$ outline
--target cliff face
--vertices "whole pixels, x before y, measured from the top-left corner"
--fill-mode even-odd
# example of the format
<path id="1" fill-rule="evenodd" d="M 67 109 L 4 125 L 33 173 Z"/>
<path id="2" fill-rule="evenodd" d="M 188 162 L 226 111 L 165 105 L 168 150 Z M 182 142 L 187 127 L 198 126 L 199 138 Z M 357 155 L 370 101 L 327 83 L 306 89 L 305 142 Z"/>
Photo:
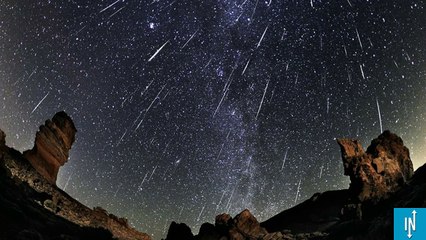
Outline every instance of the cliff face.
<path id="1" fill-rule="evenodd" d="M 392 239 L 393 233 L 393 207 L 426 207 L 426 164 L 414 173 L 408 149 L 404 146 L 401 138 L 388 131 L 386 131 L 377 138 L 372 141 L 366 152 L 359 141 L 355 139 L 338 139 L 341 150 L 344 169 L 344 174 L 349 176 L 351 180 L 349 189 L 317 193 L 303 203 L 282 212 L 262 223 L 258 223 L 254 216 L 247 210 L 233 218 L 227 214 L 222 214 L 216 217 L 215 225 L 207 223 L 203 224 L 198 235 L 193 236 L 191 232 L 187 233 L 184 238 L 176 238 L 179 228 L 188 228 L 183 224 L 172 224 L 166 240 L 181 239 L 197 240 L 256 239 L 262 240 L 321 239 L 339 240 L 344 239 L 362 240 L 367 239 Z"/>
<path id="2" fill-rule="evenodd" d="M 34 148 L 23 154 L 6 146 L 5 133 L 0 130 L 0 213 L 0 239 L 13 239 L 19 235 L 23 236 L 17 239 L 105 239 L 138 240 L 150 240 L 149 236 L 130 227 L 126 219 L 117 217 L 98 207 L 91 209 L 82 204 L 57 187 L 55 183 L 58 170 L 68 159 L 68 152 L 75 139 L 76 130 L 72 121 L 64 112 L 60 112 L 41 126 L 37 134 Z"/>

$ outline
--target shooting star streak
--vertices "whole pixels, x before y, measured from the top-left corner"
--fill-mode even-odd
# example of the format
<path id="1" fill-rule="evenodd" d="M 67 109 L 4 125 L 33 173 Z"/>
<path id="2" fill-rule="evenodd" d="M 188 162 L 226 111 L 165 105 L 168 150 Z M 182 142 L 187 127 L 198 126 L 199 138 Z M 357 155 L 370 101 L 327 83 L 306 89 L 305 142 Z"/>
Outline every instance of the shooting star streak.
<path id="1" fill-rule="evenodd" d="M 71 173 L 67 180 L 63 189 L 65 191 L 73 174 L 74 173 Z"/>
<path id="2" fill-rule="evenodd" d="M 116 1 L 105 8 L 100 11 L 99 13 L 101 13 L 105 11 L 113 6 L 119 2 L 121 0 L 118 0 Z"/>
<path id="3" fill-rule="evenodd" d="M 223 92 L 227 91 L 228 90 L 230 85 L 231 85 L 233 78 L 232 80 L 232 76 L 235 70 L 235 68 L 233 68 L 230 74 L 224 87 Z"/>
<path id="4" fill-rule="evenodd" d="M 139 192 L 141 189 L 142 191 L 142 186 L 145 181 L 147 177 L 148 173 L 146 173 L 142 181 L 138 187 Z"/>
<path id="5" fill-rule="evenodd" d="M 126 7 L 124 6 L 122 7 L 109 16 L 108 18 L 110 18 L 117 14 L 118 13 L 123 9 Z"/>
<path id="6" fill-rule="evenodd" d="M 394 59 L 393 61 L 394 63 L 397 68 L 399 68 L 399 67 L 396 61 Z"/>
<path id="7" fill-rule="evenodd" d="M 245 12 L 241 12 L 241 13 L 237 18 L 235 21 L 236 22 L 238 22 L 240 18 L 243 14 Z"/>
<path id="8" fill-rule="evenodd" d="M 32 75 L 36 73 L 38 67 L 36 67 L 31 73 L 28 78 L 28 80 L 32 78 L 30 77 L 34 76 Z"/>
<path id="9" fill-rule="evenodd" d="M 267 26 L 264 31 L 257 45 L 257 49 L 258 48 L 263 40 L 265 35 L 267 31 L 269 26 Z"/>
<path id="10" fill-rule="evenodd" d="M 219 207 L 222 202 L 224 196 L 226 192 L 226 189 L 224 190 L 219 202 L 216 206 L 215 214 L 217 211 L 218 211 Z"/>
<path id="11" fill-rule="evenodd" d="M 177 0 L 176 0 L 172 2 L 162 9 L 160 11 L 164 10 L 172 6 Z"/>
<path id="12" fill-rule="evenodd" d="M 140 96 L 141 98 L 150 87 L 154 80 L 152 80 L 145 88 L 143 91 L 142 90 Z"/>
<path id="13" fill-rule="evenodd" d="M 246 64 L 243 70 L 241 75 L 244 75 L 245 71 L 246 71 L 251 60 L 252 59 L 249 59 Z"/>
<path id="14" fill-rule="evenodd" d="M 148 62 L 152 61 L 161 50 L 168 44 L 170 40 L 167 41 L 158 49 L 157 50 L 148 60 Z"/>
<path id="15" fill-rule="evenodd" d="M 198 31 L 197 29 L 186 42 L 181 48 L 182 51 L 183 47 L 184 49 L 186 45 L 191 41 Z"/>
<path id="16" fill-rule="evenodd" d="M 164 89 L 167 84 L 166 83 L 158 93 L 151 103 L 150 104 L 146 110 L 143 118 L 142 119 L 139 123 L 134 131 L 136 131 L 140 126 L 144 120 L 146 116 L 146 115 L 150 109 L 153 105 L 156 100 L 159 99 L 159 96 Z"/>
<path id="17" fill-rule="evenodd" d="M 200 213 L 197 219 L 197 222 L 200 221 L 200 218 L 205 208 L 205 206 L 202 207 L 204 208 L 202 208 Z"/>
<path id="18" fill-rule="evenodd" d="M 203 70 L 209 66 L 213 58 L 210 58 L 210 59 L 207 63 L 203 68 Z"/>
<path id="19" fill-rule="evenodd" d="M 76 35 L 77 35 L 88 26 L 86 25 L 84 26 L 78 30 L 78 31 L 73 34 Z"/>
<path id="20" fill-rule="evenodd" d="M 151 180 L 158 166 L 159 165 L 155 166 L 155 167 L 152 172 L 148 180 L 149 182 Z"/>
<path id="21" fill-rule="evenodd" d="M 255 120 L 256 118 L 256 121 L 261 110 L 264 100 L 267 90 L 267 89 L 269 85 L 269 79 L 266 84 L 262 98 L 257 112 Z"/>
<path id="22" fill-rule="evenodd" d="M 219 152 L 215 160 L 216 163 L 219 158 L 221 154 L 225 143 L 223 143 Z"/>
<path id="23" fill-rule="evenodd" d="M 229 130 L 226 137 L 226 139 L 227 141 L 230 135 L 231 131 L 231 130 Z"/>
<path id="24" fill-rule="evenodd" d="M 230 197 L 226 206 L 227 210 L 226 212 L 230 212 L 229 211 L 231 205 L 231 201 L 233 197 L 235 191 L 238 184 L 234 187 L 234 188 L 232 192 Z"/>
<path id="25" fill-rule="evenodd" d="M 283 33 L 282 33 L 280 41 L 283 41 L 286 33 L 286 30 L 284 29 Z"/>
<path id="26" fill-rule="evenodd" d="M 269 102 L 271 102 L 274 96 L 275 90 L 276 89 L 272 90 L 271 96 L 269 100 Z"/>
<path id="27" fill-rule="evenodd" d="M 365 76 L 362 65 L 360 63 L 360 68 L 363 79 L 365 79 Z"/>
<path id="28" fill-rule="evenodd" d="M 254 8 L 250 19 L 253 20 L 254 15 L 258 4 L 259 0 L 257 0 Z"/>
<path id="29" fill-rule="evenodd" d="M 116 145 L 117 147 L 119 145 L 127 133 L 128 129 L 127 128 L 120 138 Z"/>
<path id="30" fill-rule="evenodd" d="M 46 98 L 49 94 L 51 92 L 48 92 L 40 101 L 35 107 L 32 111 L 31 114 L 34 113 L 35 109 L 36 111 L 37 109 Z"/>
<path id="31" fill-rule="evenodd" d="M 355 29 L 356 31 L 357 36 L 359 43 L 359 44 L 361 48 L 361 50 L 363 50 L 363 46 L 361 41 L 359 33 L 357 28 Z"/>
<path id="32" fill-rule="evenodd" d="M 382 120 L 380 108 L 379 102 L 377 98 L 376 97 L 376 102 L 378 113 L 379 118 L 380 130 L 381 132 L 379 133 L 383 133 Z"/>
<path id="33" fill-rule="evenodd" d="M 287 148 L 287 149 L 284 156 L 283 163 L 282 162 L 281 172 L 284 168 L 284 167 L 286 160 L 289 148 Z"/>
<path id="34" fill-rule="evenodd" d="M 301 179 L 300 178 L 298 185 L 295 199 L 294 203 L 296 204 L 296 203 L 298 199 L 300 188 L 301 183 Z"/>
<path id="35" fill-rule="evenodd" d="M 121 183 L 118 187 L 118 188 L 114 194 L 114 198 L 115 196 L 116 198 L 117 194 L 121 188 L 122 186 L 122 185 Z"/>
<path id="36" fill-rule="evenodd" d="M 224 99 L 228 92 L 228 87 L 225 92 L 224 92 L 222 97 L 213 115 L 214 118 L 217 113 Z"/>
<path id="37" fill-rule="evenodd" d="M 233 80 L 232 75 L 235 69 L 236 68 L 233 68 L 224 87 L 223 92 L 224 92 L 222 97 L 213 115 L 214 118 L 219 109 L 223 101 L 227 95 L 229 91 L 229 88 Z"/>
<path id="38" fill-rule="evenodd" d="M 240 8 L 242 8 L 243 4 L 244 6 L 248 0 L 245 0 L 242 4 L 238 5 L 236 5 Z"/>

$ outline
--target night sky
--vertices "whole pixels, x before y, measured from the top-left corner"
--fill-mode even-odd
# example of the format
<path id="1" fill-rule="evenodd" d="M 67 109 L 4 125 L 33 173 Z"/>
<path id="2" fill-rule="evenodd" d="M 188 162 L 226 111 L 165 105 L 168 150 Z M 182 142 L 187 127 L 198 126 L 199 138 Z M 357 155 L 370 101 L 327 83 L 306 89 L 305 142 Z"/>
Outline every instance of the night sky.
<path id="1" fill-rule="evenodd" d="M 410 151 L 416 169 L 426 162 L 426 14 L 424 1 L 404 0 L 281 0 L 186 0 L 105 0 L 101 1 L 73 0 L 66 1 L 2 0 L 0 6 L 0 128 L 6 132 L 8 145 L 22 151 L 32 147 L 38 126 L 59 111 L 64 110 L 72 117 L 78 130 L 69 161 L 60 171 L 57 184 L 72 196 L 90 207 L 101 206 L 114 214 L 128 218 L 132 225 L 158 239 L 164 236 L 171 221 L 185 222 L 196 231 L 203 221 L 213 222 L 216 215 L 225 212 L 235 215 L 247 207 L 261 221 L 306 199 L 316 192 L 349 187 L 349 178 L 345 177 L 336 138 L 345 137 L 359 138 L 365 146 L 383 130 L 389 129 L 402 137 Z"/>

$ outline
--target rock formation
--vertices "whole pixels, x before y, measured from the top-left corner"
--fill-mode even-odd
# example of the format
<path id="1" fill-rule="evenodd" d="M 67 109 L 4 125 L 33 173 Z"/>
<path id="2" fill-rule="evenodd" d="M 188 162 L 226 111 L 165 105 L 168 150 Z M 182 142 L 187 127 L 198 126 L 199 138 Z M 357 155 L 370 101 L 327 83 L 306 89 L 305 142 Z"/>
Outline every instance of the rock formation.
<path id="1" fill-rule="evenodd" d="M 249 210 L 245 209 L 245 210 L 233 218 L 232 218 L 227 214 L 223 214 L 216 217 L 215 227 L 217 228 L 217 232 L 221 235 L 227 236 L 231 239 L 240 240 L 238 239 L 257 238 L 267 234 L 266 230 L 260 226 L 260 224 L 255 217 L 251 214 Z"/>
<path id="2" fill-rule="evenodd" d="M 393 193 L 400 189 L 413 174 L 413 168 L 408 149 L 404 146 L 401 138 L 388 131 L 386 131 L 371 142 L 371 144 L 365 152 L 358 140 L 352 139 L 339 139 L 338 142 L 341 148 L 344 168 L 344 174 L 350 176 L 351 182 L 349 190 L 353 197 L 362 202 L 367 200 L 378 201 L 388 198 Z"/>
<path id="3" fill-rule="evenodd" d="M 201 226 L 200 233 L 195 237 L 194 237 L 189 227 L 182 223 L 180 225 L 173 222 L 170 226 L 166 240 L 173 240 L 210 239 L 231 239 L 235 240 L 254 239 L 267 235 L 267 231 L 259 225 L 260 224 L 255 217 L 251 214 L 249 210 L 246 209 L 233 218 L 227 214 L 217 215 L 215 225 L 206 223 Z"/>
<path id="4" fill-rule="evenodd" d="M 168 232 L 167 236 L 167 240 L 174 240 L 193 239 L 193 237 L 194 237 L 190 228 L 186 224 L 182 223 L 179 224 L 173 221 L 170 226 Z"/>
<path id="5" fill-rule="evenodd" d="M 42 126 L 37 134 L 34 148 L 24 154 L 6 146 L 5 135 L 0 129 L 0 239 L 41 239 L 45 240 L 52 239 L 94 239 L 143 240 L 151 240 L 150 236 L 136 230 L 129 226 L 127 219 L 116 217 L 100 207 L 90 209 L 71 197 L 55 185 L 58 169 L 68 160 L 68 152 L 74 140 L 76 130 L 72 121 L 65 112 L 59 112 Z"/>
<path id="6" fill-rule="evenodd" d="M 77 131 L 72 120 L 66 113 L 62 111 L 55 114 L 52 120 L 47 120 L 44 125 L 40 126 L 39 130 L 36 135 L 34 146 L 31 150 L 24 152 L 24 157 L 28 159 L 32 166 L 45 178 L 52 184 L 56 184 L 57 175 L 60 167 L 64 165 L 67 161 L 69 156 L 69 151 L 75 140 L 75 135 Z"/>
<path id="7" fill-rule="evenodd" d="M 350 176 L 351 182 L 349 189 L 337 190 L 314 194 L 311 198 L 296 206 L 282 212 L 259 224 L 256 219 L 249 211 L 245 210 L 234 218 L 227 214 L 221 214 L 216 217 L 215 225 L 208 223 L 203 224 L 197 236 L 184 238 L 188 240 L 234 240 L 247 239 L 270 240 L 315 239 L 332 240 L 351 239 L 355 240 L 374 239 L 392 239 L 393 233 L 393 207 L 426 207 L 426 164 L 414 173 L 408 150 L 403 144 L 402 138 L 388 131 L 373 140 L 365 152 L 358 139 L 338 139 L 341 150 L 344 169 L 344 174 Z M 173 240 L 173 232 L 169 231 L 168 240 Z"/>

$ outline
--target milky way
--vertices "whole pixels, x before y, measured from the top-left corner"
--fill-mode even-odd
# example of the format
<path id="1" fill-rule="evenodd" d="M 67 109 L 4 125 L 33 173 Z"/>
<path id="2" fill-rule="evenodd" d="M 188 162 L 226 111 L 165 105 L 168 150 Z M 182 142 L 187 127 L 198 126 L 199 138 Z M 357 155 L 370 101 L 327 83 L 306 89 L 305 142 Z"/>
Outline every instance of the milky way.
<path id="1" fill-rule="evenodd" d="M 410 150 L 416 168 L 426 161 L 426 14 L 423 1 L 405 0 L 276 1 L 242 0 L 233 1 L 133 0 L 83 1 L 7 1 L 0 2 L 0 126 L 8 135 L 8 144 L 20 150 L 31 149 L 37 127 L 59 110 L 65 110 L 74 120 L 78 131 L 69 162 L 60 171 L 57 185 L 88 206 L 102 206 L 112 213 L 128 218 L 132 225 L 158 239 L 164 236 L 171 221 L 185 222 L 195 230 L 205 221 L 212 222 L 217 214 L 225 212 L 235 215 L 247 207 L 259 220 L 263 220 L 310 197 L 315 192 L 348 187 L 349 180 L 343 175 L 339 151 L 335 139 L 341 137 L 359 138 L 366 145 L 383 130 L 389 129 L 402 137 Z"/>

